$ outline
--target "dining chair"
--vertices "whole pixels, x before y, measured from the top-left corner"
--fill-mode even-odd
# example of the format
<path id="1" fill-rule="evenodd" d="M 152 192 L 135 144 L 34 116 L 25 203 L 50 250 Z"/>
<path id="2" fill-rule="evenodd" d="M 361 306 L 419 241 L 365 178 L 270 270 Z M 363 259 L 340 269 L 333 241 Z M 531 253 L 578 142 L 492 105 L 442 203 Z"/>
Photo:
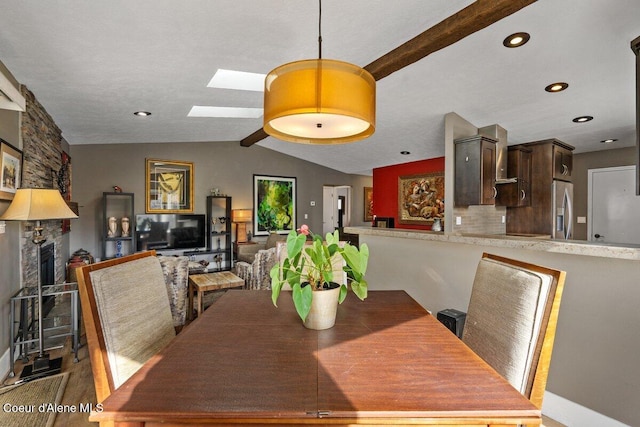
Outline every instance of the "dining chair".
<path id="1" fill-rule="evenodd" d="M 147 251 L 80 267 L 76 271 L 83 317 L 97 400 L 101 402 L 120 386 L 146 362 L 175 337 L 175 332 L 168 294 L 160 262 L 153 251 Z"/>
<path id="2" fill-rule="evenodd" d="M 566 272 L 489 254 L 484 253 L 477 267 L 462 337 L 462 341 L 506 379 L 536 406 L 541 409 L 551 358 L 559 310 Z"/>

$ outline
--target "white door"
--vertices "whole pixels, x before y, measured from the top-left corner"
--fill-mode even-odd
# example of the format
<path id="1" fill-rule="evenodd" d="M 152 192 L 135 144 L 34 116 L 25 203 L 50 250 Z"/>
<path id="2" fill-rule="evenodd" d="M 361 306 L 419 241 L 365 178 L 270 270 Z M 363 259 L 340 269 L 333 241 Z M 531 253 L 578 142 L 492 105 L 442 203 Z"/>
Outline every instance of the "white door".
<path id="1" fill-rule="evenodd" d="M 635 186 L 636 166 L 632 166 L 592 169 L 588 171 L 588 241 L 607 243 L 640 244 L 640 224 L 638 220 L 638 212 L 640 212 L 640 196 L 635 195 Z"/>
<path id="2" fill-rule="evenodd" d="M 323 189 L 323 236 L 329 232 L 333 232 L 337 226 L 337 196 L 335 191 L 335 187 L 328 186 L 324 186 Z"/>

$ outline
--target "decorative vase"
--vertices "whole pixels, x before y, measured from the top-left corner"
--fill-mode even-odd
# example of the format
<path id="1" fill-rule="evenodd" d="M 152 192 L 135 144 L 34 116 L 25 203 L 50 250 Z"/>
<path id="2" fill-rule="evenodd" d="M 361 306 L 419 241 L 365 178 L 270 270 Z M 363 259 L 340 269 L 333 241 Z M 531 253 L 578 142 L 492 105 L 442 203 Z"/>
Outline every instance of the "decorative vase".
<path id="1" fill-rule="evenodd" d="M 434 221 L 431 228 L 431 231 L 438 231 L 436 232 L 442 231 L 441 219 L 439 218 L 434 218 Z"/>
<path id="2" fill-rule="evenodd" d="M 87 265 L 83 259 L 77 255 L 73 255 L 69 260 L 67 266 L 67 272 L 66 277 L 68 282 L 76 282 L 77 278 L 75 270 L 76 268 L 81 267 Z"/>
<path id="3" fill-rule="evenodd" d="M 337 312 L 338 301 L 340 292 L 340 285 L 336 283 L 330 283 L 328 289 L 313 291 L 313 297 L 310 311 L 304 323 L 304 326 L 309 329 L 318 330 L 328 329 L 334 326 Z"/>
<path id="4" fill-rule="evenodd" d="M 87 264 L 91 264 L 95 262 L 95 258 L 87 251 L 81 248 L 73 253 L 74 254 L 71 255 L 80 257 L 81 260 Z"/>
<path id="5" fill-rule="evenodd" d="M 107 236 L 110 237 L 114 237 L 116 236 L 117 228 L 117 221 L 115 217 L 109 217 L 108 220 L 108 231 Z"/>
<path id="6" fill-rule="evenodd" d="M 130 221 L 128 217 L 123 217 L 121 220 L 121 231 L 122 229 L 121 237 L 129 237 L 129 235 Z"/>

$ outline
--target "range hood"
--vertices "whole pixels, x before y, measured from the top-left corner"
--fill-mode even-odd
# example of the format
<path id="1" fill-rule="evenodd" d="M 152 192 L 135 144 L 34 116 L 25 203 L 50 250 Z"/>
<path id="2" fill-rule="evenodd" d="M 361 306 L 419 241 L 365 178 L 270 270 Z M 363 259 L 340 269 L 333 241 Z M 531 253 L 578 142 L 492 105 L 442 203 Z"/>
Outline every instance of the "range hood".
<path id="1" fill-rule="evenodd" d="M 517 182 L 517 178 L 508 178 L 507 163 L 507 130 L 496 124 L 495 124 L 487 126 L 478 129 L 478 133 L 481 135 L 487 136 L 497 140 L 496 147 L 496 184 L 500 184 Z"/>

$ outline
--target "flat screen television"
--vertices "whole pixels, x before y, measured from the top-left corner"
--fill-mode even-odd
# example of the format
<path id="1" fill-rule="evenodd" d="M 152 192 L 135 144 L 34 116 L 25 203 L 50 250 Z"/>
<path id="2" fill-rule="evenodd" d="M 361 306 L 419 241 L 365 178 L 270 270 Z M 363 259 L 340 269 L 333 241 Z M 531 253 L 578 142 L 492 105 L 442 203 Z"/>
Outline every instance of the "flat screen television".
<path id="1" fill-rule="evenodd" d="M 203 214 L 138 214 L 136 217 L 136 247 L 138 251 L 149 250 L 195 250 L 206 249 L 206 216 Z"/>

